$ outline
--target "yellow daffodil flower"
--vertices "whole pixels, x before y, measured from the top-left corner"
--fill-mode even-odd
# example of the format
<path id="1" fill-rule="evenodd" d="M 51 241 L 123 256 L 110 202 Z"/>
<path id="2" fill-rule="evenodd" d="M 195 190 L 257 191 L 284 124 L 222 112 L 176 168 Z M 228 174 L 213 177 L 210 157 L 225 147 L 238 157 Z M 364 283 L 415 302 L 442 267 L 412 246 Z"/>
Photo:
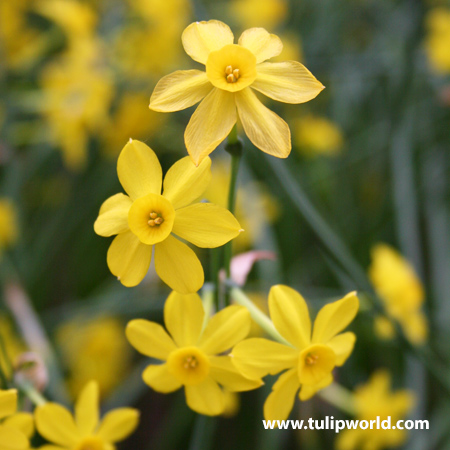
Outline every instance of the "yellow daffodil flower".
<path id="1" fill-rule="evenodd" d="M 18 232 L 17 214 L 13 203 L 9 199 L 5 198 L 0 198 L 0 257 L 2 249 L 12 244 L 17 240 Z"/>
<path id="2" fill-rule="evenodd" d="M 24 450 L 29 449 L 29 440 L 34 432 L 33 416 L 28 413 L 16 413 L 17 405 L 17 390 L 13 389 L 9 390 L 0 390 L 0 449 L 8 450 L 12 449 L 17 450 Z"/>
<path id="3" fill-rule="evenodd" d="M 257 378 L 287 370 L 278 379 L 264 405 L 264 416 L 269 420 L 282 420 L 287 418 L 292 409 L 297 391 L 300 389 L 299 398 L 304 401 L 309 399 L 319 390 L 329 385 L 333 380 L 332 372 L 335 367 L 343 365 L 352 352 L 356 337 L 352 332 L 340 333 L 354 318 L 358 310 L 359 302 L 355 292 L 350 293 L 340 300 L 325 306 L 318 313 L 311 336 L 311 322 L 306 302 L 298 292 L 286 286 L 273 286 L 269 294 L 269 309 L 271 318 L 276 329 L 285 340 L 286 344 L 275 342 L 262 338 L 252 338 L 239 343 L 232 351 L 233 362 L 244 375 L 250 378 Z"/>
<path id="4" fill-rule="evenodd" d="M 69 374 L 68 382 L 70 390 L 73 395 L 78 394 L 88 381 L 95 378 L 99 385 L 101 396 L 106 396 L 122 382 L 130 368 L 131 358 L 131 350 L 125 338 L 123 331 L 124 327 L 122 322 L 118 318 L 105 316 L 86 321 L 79 318 L 74 319 L 64 324 L 57 329 L 56 338 Z"/>
<path id="5" fill-rule="evenodd" d="M 142 354 L 165 362 L 159 365 L 150 364 L 143 373 L 143 381 L 156 391 L 163 393 L 170 393 L 184 386 L 187 405 L 198 413 L 212 416 L 223 413 L 227 404 L 226 395 L 220 385 L 231 392 L 245 391 L 257 388 L 263 383 L 259 380 L 250 380 L 241 375 L 232 364 L 231 359 L 222 354 L 247 336 L 250 328 L 250 315 L 244 307 L 235 305 L 224 308 L 205 323 L 205 312 L 198 294 L 182 295 L 173 292 L 166 301 L 164 309 L 164 319 L 168 334 L 162 326 L 156 323 L 140 319 L 131 321 L 127 326 L 126 335 L 131 344 Z"/>
<path id="6" fill-rule="evenodd" d="M 125 146 L 118 159 L 117 171 L 119 179 L 128 196 L 120 193 L 113 196 L 104 202 L 94 226 L 96 233 L 102 236 L 111 236 L 117 234 L 108 251 L 107 262 L 111 272 L 127 287 L 138 285 L 147 273 L 151 260 L 153 245 L 155 249 L 155 267 L 159 277 L 175 291 L 186 294 L 195 292 L 203 285 L 204 277 L 202 265 L 193 251 L 173 235 L 175 235 L 199 247 L 210 248 L 221 246 L 238 235 L 242 228 L 234 217 L 227 209 L 208 203 L 190 204 L 203 193 L 209 183 L 211 175 L 210 170 L 211 161 L 208 157 L 197 167 L 186 157 L 180 160 L 170 168 L 164 180 L 163 191 L 161 196 L 162 172 L 157 156 L 148 146 L 138 140 L 131 140 Z"/>
<path id="7" fill-rule="evenodd" d="M 11 364 L 14 364 L 16 359 L 20 354 L 24 353 L 27 349 L 26 347 L 15 331 L 12 323 L 7 316 L 0 314 L 0 336 L 3 342 L 4 348 L 4 352 L 0 352 L 0 370 L 9 378 L 13 376 Z"/>
<path id="8" fill-rule="evenodd" d="M 434 70 L 441 73 L 446 74 L 450 73 L 450 53 L 449 49 L 450 45 L 450 9 L 445 7 L 438 7 L 429 11 L 426 18 L 426 26 L 428 31 L 426 36 L 425 47 L 430 62 Z"/>
<path id="9" fill-rule="evenodd" d="M 45 445 L 39 450 L 115 450 L 114 444 L 125 439 L 135 430 L 139 421 L 139 412 L 132 408 L 122 408 L 116 409 L 106 414 L 100 422 L 99 417 L 99 390 L 96 381 L 90 381 L 80 394 L 76 403 L 74 416 L 64 407 L 58 404 L 49 402 L 36 408 L 35 415 L 36 426 L 39 433 L 53 445 Z"/>
<path id="10" fill-rule="evenodd" d="M 342 149 L 344 142 L 343 134 L 339 127 L 331 121 L 323 117 L 313 116 L 309 115 L 296 119 L 294 123 L 294 141 L 297 145 L 300 151 L 306 155 L 313 156 L 321 154 L 324 155 L 334 155 L 339 154 Z"/>
<path id="11" fill-rule="evenodd" d="M 192 70 L 177 71 L 160 79 L 150 99 L 150 108 L 156 111 L 167 112 L 182 110 L 202 101 L 190 120 L 185 132 L 185 141 L 188 152 L 197 165 L 225 139 L 237 121 L 238 113 L 245 132 L 254 145 L 263 151 L 277 157 L 284 158 L 289 155 L 291 148 L 291 139 L 289 127 L 281 118 L 262 104 L 255 94 L 254 89 L 275 100 L 287 103 L 302 103 L 311 100 L 321 92 L 323 85 L 300 63 L 293 61 L 270 63 L 265 61 L 281 53 L 283 47 L 280 39 L 262 28 L 252 28 L 243 32 L 237 44 L 233 43 L 234 37 L 229 27 L 220 21 L 211 20 L 207 22 L 197 22 L 190 25 L 183 31 L 182 42 L 186 53 L 194 60 L 206 66 L 206 71 Z"/>
<path id="12" fill-rule="evenodd" d="M 230 15 L 236 19 L 241 26 L 248 28 L 259 26 L 267 28 L 274 28 L 281 24 L 285 19 L 289 11 L 289 6 L 287 0 L 234 0 L 229 3 Z"/>
<path id="13" fill-rule="evenodd" d="M 425 293 L 421 282 L 410 263 L 402 257 L 399 253 L 389 246 L 385 244 L 378 244 L 372 250 L 372 263 L 369 269 L 369 276 L 378 295 L 384 303 L 386 310 L 390 316 L 399 322 L 407 338 L 414 344 L 421 344 L 426 340 L 428 332 L 428 326 L 426 317 L 422 312 L 421 308 L 425 300 Z M 387 329 L 385 320 L 382 328 Z M 378 322 L 377 329 L 381 326 Z M 385 336 L 389 336 L 388 332 Z"/>
<path id="14" fill-rule="evenodd" d="M 414 397 L 412 392 L 405 390 L 393 392 L 391 389 L 391 378 L 389 372 L 384 370 L 380 370 L 373 374 L 367 383 L 356 388 L 354 395 L 354 402 L 357 419 L 362 420 L 376 420 L 379 415 L 380 421 L 387 420 L 389 415 L 391 418 L 391 424 L 395 425 L 397 421 L 405 417 L 412 409 L 414 402 Z M 392 448 L 400 446 L 405 442 L 407 435 L 407 430 L 396 429 L 378 430 L 369 428 L 364 430 L 359 428 L 352 430 L 348 429 L 341 432 L 338 437 L 336 443 L 337 450 L 364 450 L 370 448 L 370 450 L 381 450 L 387 448 Z"/>

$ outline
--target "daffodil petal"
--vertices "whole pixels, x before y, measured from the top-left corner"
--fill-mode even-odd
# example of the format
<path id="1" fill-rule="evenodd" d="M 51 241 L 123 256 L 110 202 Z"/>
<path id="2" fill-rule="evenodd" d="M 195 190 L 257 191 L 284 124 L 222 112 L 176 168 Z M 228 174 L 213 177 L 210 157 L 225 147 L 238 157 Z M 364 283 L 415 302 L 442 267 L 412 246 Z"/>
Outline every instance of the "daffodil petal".
<path id="1" fill-rule="evenodd" d="M 263 384 L 262 380 L 256 380 L 247 378 L 240 374 L 232 362 L 231 357 L 227 356 L 221 356 L 213 357 L 215 356 L 209 358 L 211 366 L 210 371 L 210 376 L 217 382 L 231 392 L 236 392 L 252 390 L 258 388 Z"/>
<path id="2" fill-rule="evenodd" d="M 299 349 L 303 349 L 310 344 L 311 334 L 311 323 L 307 305 L 303 297 L 296 291 L 288 286 L 276 285 L 271 288 L 269 295 L 269 305 L 270 315 L 275 327 L 285 339 Z"/>
<path id="3" fill-rule="evenodd" d="M 250 88 L 247 88 L 235 93 L 238 112 L 245 132 L 253 144 L 262 151 L 278 158 L 286 158 L 289 154 L 291 150 L 291 135 L 287 123 L 276 114 L 263 105 L 258 99 L 255 94 Z"/>
<path id="4" fill-rule="evenodd" d="M 75 419 L 77 427 L 82 435 L 92 435 L 97 426 L 99 421 L 99 387 L 97 381 L 90 381 L 83 389 L 79 395 L 75 407 Z"/>
<path id="5" fill-rule="evenodd" d="M 132 408 L 119 408 L 107 413 L 103 418 L 97 433 L 99 437 L 110 443 L 114 443 L 123 440 L 135 430 L 139 422 L 139 411 Z"/>
<path id="6" fill-rule="evenodd" d="M 128 230 L 128 213 L 133 201 L 127 196 L 121 193 L 119 193 L 107 199 L 102 205 L 97 219 L 94 224 L 94 230 L 98 235 L 106 237 L 122 233 Z"/>
<path id="7" fill-rule="evenodd" d="M 229 92 L 216 88 L 208 94 L 200 104 L 192 116 L 185 131 L 185 143 L 189 154 L 196 166 L 219 145 L 229 134 L 237 119 L 235 99 L 235 93 Z"/>
<path id="8" fill-rule="evenodd" d="M 327 343 L 332 338 L 345 328 L 346 328 L 356 315 L 359 307 L 359 301 L 355 292 L 351 292 L 342 299 L 338 301 L 325 305 L 319 312 L 315 320 L 313 330 L 312 343 Z"/>
<path id="9" fill-rule="evenodd" d="M 211 159 L 208 157 L 204 158 L 198 166 L 193 163 L 190 157 L 184 157 L 171 166 L 164 179 L 164 185 L 163 196 L 168 199 L 176 210 L 188 205 L 201 196 L 208 186 L 211 180 Z"/>
<path id="10" fill-rule="evenodd" d="M 32 413 L 23 412 L 19 412 L 7 418 L 3 421 L 3 425 L 16 429 L 20 431 L 30 440 L 34 433 L 34 419 Z"/>
<path id="11" fill-rule="evenodd" d="M 197 103 L 207 95 L 213 87 L 208 78 L 205 72 L 197 70 L 184 70 L 182 71 L 177 71 L 160 79 L 155 88 L 150 99 L 150 109 L 161 112 L 169 112 L 183 110 Z"/>
<path id="12" fill-rule="evenodd" d="M 50 442 L 66 447 L 75 447 L 77 444 L 81 436 L 79 431 L 77 428 L 72 416 L 68 410 L 58 404 L 52 403 L 48 403 L 37 407 L 35 411 L 35 417 L 36 427 L 39 433 Z"/>
<path id="13" fill-rule="evenodd" d="M 153 150 L 144 143 L 137 140 L 130 140 L 121 151 L 118 160 L 117 167 L 118 177 L 121 184 L 132 200 L 134 200 L 150 193 L 161 194 L 162 176 L 162 170 L 158 159 Z"/>
<path id="14" fill-rule="evenodd" d="M 311 73 L 307 68 L 298 62 L 294 61 L 284 61 L 286 62 L 268 63 L 264 63 L 257 66 L 257 77 L 251 87 L 273 99 L 282 102 L 294 104 L 303 103 L 313 99 L 325 88 Z"/>
<path id="15" fill-rule="evenodd" d="M 29 442 L 25 435 L 20 431 L 14 428 L 2 425 L 0 425 L 0 450 L 25 450 L 29 449 Z"/>
<path id="16" fill-rule="evenodd" d="M 202 383 L 195 385 L 189 385 L 185 387 L 186 402 L 191 409 L 201 414 L 212 416 L 221 414 L 224 408 L 225 404 L 224 394 L 222 390 L 218 385 L 211 377 L 207 377 Z"/>
<path id="17" fill-rule="evenodd" d="M 156 271 L 159 276 L 167 285 L 180 294 L 188 294 L 197 292 L 202 286 L 204 282 L 204 274 L 202 266 L 194 251 L 186 245 L 171 235 L 167 239 L 155 245 L 155 265 Z"/>
<path id="18" fill-rule="evenodd" d="M 180 382 L 174 378 L 172 374 L 167 370 L 167 364 L 162 364 L 160 365 L 150 365 L 143 371 L 142 377 L 145 383 L 153 389 L 158 392 L 163 393 L 168 393 L 173 392 L 177 390 L 182 386 Z"/>
<path id="19" fill-rule="evenodd" d="M 249 50 L 255 55 L 257 64 L 266 60 L 279 55 L 283 48 L 282 42 L 278 36 L 269 33 L 263 28 L 251 28 L 244 31 L 240 37 L 238 43 Z"/>
<path id="20" fill-rule="evenodd" d="M 167 329 L 175 342 L 179 347 L 192 346 L 196 344 L 199 338 L 202 329 L 204 317 L 204 310 L 201 299 L 198 294 L 192 294 L 182 295 L 173 291 L 166 301 L 164 308 L 164 321 Z"/>
<path id="21" fill-rule="evenodd" d="M 220 353 L 232 347 L 246 337 L 251 327 L 251 319 L 250 314 L 245 307 L 238 305 L 232 305 L 223 309 L 214 315 L 209 321 L 203 333 L 198 345 L 204 352 L 211 355 Z"/>
<path id="22" fill-rule="evenodd" d="M 282 374 L 275 383 L 272 388 L 272 392 L 268 397 L 264 405 L 264 416 L 266 420 L 284 420 L 288 418 L 293 407 L 297 391 L 299 390 L 300 386 L 297 375 L 297 369 L 291 369 Z"/>
<path id="23" fill-rule="evenodd" d="M 297 367 L 299 352 L 295 349 L 283 344 L 282 344 L 262 338 L 251 338 L 237 344 L 233 349 L 231 354 L 233 363 L 242 374 L 253 379 L 258 379 L 269 374 L 275 374 L 287 369 Z"/>
<path id="24" fill-rule="evenodd" d="M 135 286 L 140 283 L 147 273 L 150 265 L 152 252 L 152 246 L 141 243 L 139 239 L 130 231 L 116 235 L 107 252 L 107 263 L 110 270 L 120 281 L 125 286 L 130 287 Z"/>
<path id="25" fill-rule="evenodd" d="M 17 408 L 17 398 L 18 394 L 16 389 L 10 389 L 8 390 L 0 390 L 0 419 L 1 419 L 15 413 Z"/>
<path id="26" fill-rule="evenodd" d="M 131 345 L 139 352 L 147 356 L 162 360 L 166 360 L 170 352 L 176 350 L 177 348 L 171 337 L 167 333 L 161 325 L 157 323 L 142 319 L 136 319 L 129 322 L 126 328 L 126 336 Z"/>
<path id="27" fill-rule="evenodd" d="M 220 21 L 214 20 L 209 21 L 195 22 L 188 26 L 184 31 L 182 35 L 182 44 L 187 54 L 194 60 L 205 65 L 210 52 L 218 50 L 229 44 L 233 44 L 234 38 L 232 31 L 227 25 Z"/>
<path id="28" fill-rule="evenodd" d="M 198 203 L 181 209 L 176 211 L 176 216 L 173 228 L 173 233 L 199 247 L 204 248 L 215 248 L 223 245 L 239 235 L 241 228 L 240 224 L 233 215 L 226 209 L 220 206 L 209 203 Z"/>
<path id="29" fill-rule="evenodd" d="M 337 366 L 342 366 L 348 358 L 353 350 L 355 344 L 356 338 L 355 334 L 351 332 L 348 332 L 337 335 L 327 342 L 327 345 L 332 348 L 332 349 L 336 355 L 336 362 L 335 362 Z"/>
<path id="30" fill-rule="evenodd" d="M 326 377 L 319 383 L 315 385 L 302 385 L 299 395 L 299 399 L 302 401 L 306 401 L 313 397 L 319 390 L 323 389 L 329 385 L 333 382 L 333 377 L 331 373 L 330 375 Z"/>

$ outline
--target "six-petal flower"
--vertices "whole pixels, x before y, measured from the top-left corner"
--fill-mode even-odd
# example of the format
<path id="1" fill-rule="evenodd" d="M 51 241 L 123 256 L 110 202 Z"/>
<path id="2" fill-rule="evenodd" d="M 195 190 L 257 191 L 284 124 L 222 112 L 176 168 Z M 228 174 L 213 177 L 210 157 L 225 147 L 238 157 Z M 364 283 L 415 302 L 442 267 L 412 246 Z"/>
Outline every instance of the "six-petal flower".
<path id="1" fill-rule="evenodd" d="M 170 112 L 184 109 L 202 101 L 191 118 L 185 132 L 186 147 L 194 162 L 198 164 L 218 146 L 228 135 L 239 117 L 245 132 L 255 146 L 267 153 L 280 158 L 288 157 L 291 149 L 291 139 L 289 127 L 283 119 L 262 104 L 255 94 L 254 89 L 277 101 L 296 104 L 306 102 L 316 97 L 324 87 L 303 65 L 296 61 L 274 62 L 264 62 L 280 54 L 283 47 L 280 38 L 261 28 L 252 28 L 243 32 L 239 39 L 238 44 L 234 44 L 234 36 L 229 27 L 221 21 L 211 20 L 207 22 L 196 22 L 188 26 L 183 32 L 182 41 L 186 53 L 194 60 L 205 65 L 207 71 L 193 70 L 177 71 L 162 78 L 156 86 L 150 100 L 150 108 L 156 111 Z"/>

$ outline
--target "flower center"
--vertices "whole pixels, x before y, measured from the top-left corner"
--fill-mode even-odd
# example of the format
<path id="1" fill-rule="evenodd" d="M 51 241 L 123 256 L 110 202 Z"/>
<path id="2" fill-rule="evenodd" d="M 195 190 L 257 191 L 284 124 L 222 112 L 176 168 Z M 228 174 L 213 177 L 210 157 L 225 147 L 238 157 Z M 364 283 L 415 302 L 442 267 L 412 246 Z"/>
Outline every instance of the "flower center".
<path id="1" fill-rule="evenodd" d="M 88 437 L 84 439 L 83 439 L 80 444 L 76 447 L 76 450 L 103 450 L 104 448 L 103 442 L 100 438 L 96 437 Z"/>
<path id="2" fill-rule="evenodd" d="M 309 346 L 299 354 L 298 367 L 298 374 L 300 383 L 307 385 L 314 385 L 321 382 L 330 375 L 335 366 L 335 361 L 336 357 L 334 351 L 329 346 L 321 344 L 315 344 Z"/>
<path id="3" fill-rule="evenodd" d="M 181 383 L 185 385 L 193 385 L 201 383 L 208 375 L 210 370 L 210 364 L 206 355 L 196 347 L 186 347 L 174 351 L 168 356 L 167 363 L 168 371 Z"/>
<path id="4" fill-rule="evenodd" d="M 233 70 L 233 66 L 230 65 L 226 67 L 225 72 L 225 76 L 228 83 L 235 83 L 240 77 L 240 73 L 238 68 L 234 69 Z"/>
<path id="5" fill-rule="evenodd" d="M 148 225 L 152 227 L 158 226 L 162 224 L 164 221 L 164 219 L 160 213 L 153 211 L 149 214 L 150 220 L 148 221 Z"/>
<path id="6" fill-rule="evenodd" d="M 134 201 L 128 213 L 128 222 L 130 229 L 139 239 L 143 244 L 152 245 L 161 242 L 167 238 L 171 232 L 173 227 L 175 216 L 175 211 L 169 200 L 162 196 L 157 194 L 149 194 Z"/>
<path id="7" fill-rule="evenodd" d="M 209 81 L 216 87 L 231 92 L 239 91 L 252 84 L 256 77 L 256 58 L 251 51 L 239 45 L 234 44 L 230 44 L 216 51 L 211 52 L 208 57 L 206 64 L 206 71 Z"/>

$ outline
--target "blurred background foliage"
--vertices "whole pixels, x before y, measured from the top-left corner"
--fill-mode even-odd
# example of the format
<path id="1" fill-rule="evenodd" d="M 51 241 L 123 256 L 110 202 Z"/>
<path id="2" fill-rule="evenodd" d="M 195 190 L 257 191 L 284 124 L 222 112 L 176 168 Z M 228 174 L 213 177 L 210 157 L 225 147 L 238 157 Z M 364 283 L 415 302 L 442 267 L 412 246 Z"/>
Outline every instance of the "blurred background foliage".
<path id="1" fill-rule="evenodd" d="M 395 335 L 393 325 L 382 321 L 364 294 L 373 295 L 367 274 L 377 244 L 384 241 L 410 261 L 409 269 L 390 267 L 395 290 L 408 291 L 411 266 L 421 281 L 415 310 L 420 311 L 422 325 L 413 325 L 412 338 L 428 327 L 428 360 L 438 365 L 440 380 L 449 383 L 450 217 L 450 2 L 446 0 L 234 0 L 230 1 L 184 0 L 0 0 L 0 238 L 2 299 L 0 330 L 12 360 L 26 348 L 43 352 L 50 369 L 49 395 L 67 403 L 86 381 L 96 376 L 100 383 L 105 407 L 136 404 L 142 411 L 141 428 L 119 448 L 160 449 L 256 448 L 261 449 L 332 448 L 335 436 L 332 431 L 264 431 L 261 425 L 263 401 L 271 385 L 237 398 L 230 399 L 230 418 L 198 418 L 185 406 L 181 393 L 165 396 L 150 391 L 140 379 L 143 362 L 125 340 L 123 330 L 128 319 L 140 317 L 161 321 L 163 303 L 169 292 L 151 272 L 141 285 L 129 290 L 116 281 L 105 264 L 109 241 L 94 235 L 93 224 L 103 200 L 120 190 L 115 167 L 119 152 L 130 137 L 143 140 L 155 150 L 165 170 L 186 153 L 182 135 L 193 109 L 168 115 L 148 110 L 148 100 L 158 78 L 175 70 L 196 68 L 181 48 L 181 32 L 191 21 L 217 19 L 229 23 L 237 38 L 246 27 L 264 27 L 281 37 L 285 47 L 278 60 L 301 60 L 327 88 L 317 99 L 304 105 L 270 104 L 291 126 L 293 149 L 287 162 L 266 156 L 245 141 L 244 163 L 239 174 L 238 217 L 246 231 L 234 244 L 236 254 L 251 249 L 275 251 L 277 259 L 257 263 L 245 288 L 254 293 L 263 309 L 269 286 L 283 282 L 302 292 L 314 309 L 348 291 L 358 289 L 363 304 L 354 328 L 359 339 L 353 355 L 336 379 L 350 390 L 367 380 L 377 368 L 390 368 L 394 387 L 415 390 L 416 407 L 412 417 L 430 420 L 432 432 L 411 432 L 405 449 L 447 449 L 450 443 L 447 421 L 450 404 L 442 386 Z M 205 197 L 225 206 L 230 157 L 221 149 L 213 153 L 213 181 Z M 28 311 L 45 334 L 39 348 L 17 311 L 16 297 L 9 295 L 11 282 L 20 286 L 35 311 Z M 346 416 L 317 398 L 297 406 L 295 417 Z M 210 255 L 205 250 L 200 254 L 207 273 Z"/>

